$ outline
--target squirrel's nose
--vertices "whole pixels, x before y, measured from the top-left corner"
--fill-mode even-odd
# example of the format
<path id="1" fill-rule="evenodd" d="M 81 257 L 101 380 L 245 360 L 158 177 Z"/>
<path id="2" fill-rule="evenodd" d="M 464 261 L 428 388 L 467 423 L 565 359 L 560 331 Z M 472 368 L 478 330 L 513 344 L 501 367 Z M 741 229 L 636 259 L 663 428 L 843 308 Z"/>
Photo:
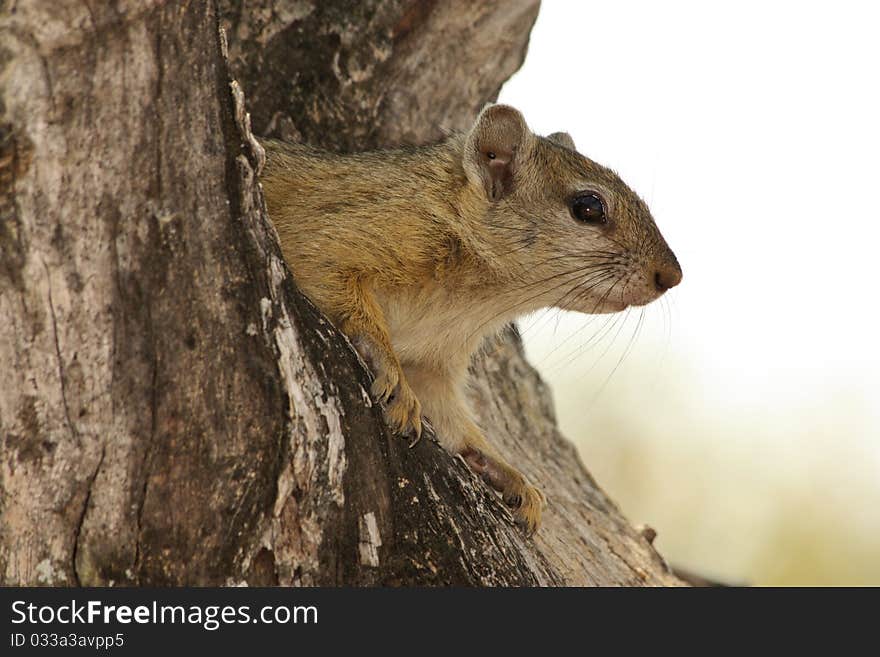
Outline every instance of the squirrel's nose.
<path id="1" fill-rule="evenodd" d="M 682 271 L 677 261 L 673 260 L 672 262 L 664 263 L 657 266 L 654 277 L 655 288 L 660 292 L 664 292 L 680 283 L 682 278 Z"/>

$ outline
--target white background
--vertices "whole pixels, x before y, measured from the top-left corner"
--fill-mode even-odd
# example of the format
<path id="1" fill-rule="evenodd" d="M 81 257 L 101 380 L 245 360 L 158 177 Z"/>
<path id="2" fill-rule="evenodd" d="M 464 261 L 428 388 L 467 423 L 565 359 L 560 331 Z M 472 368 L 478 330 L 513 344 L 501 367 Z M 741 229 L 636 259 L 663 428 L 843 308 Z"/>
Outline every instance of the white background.
<path id="1" fill-rule="evenodd" d="M 880 227 L 880 49 L 878 4 L 863 2 L 584 2 L 544 0 L 523 69 L 504 87 L 500 99 L 521 109 L 534 132 L 568 131 L 583 154 L 614 169 L 649 202 L 658 225 L 683 265 L 684 279 L 665 305 L 653 304 L 633 349 L 616 366 L 635 330 L 636 314 L 596 345 L 586 344 L 602 324 L 577 315 L 531 318 L 520 322 L 532 360 L 554 388 L 563 429 L 578 445 L 586 463 L 634 522 L 646 522 L 659 529 L 661 547 L 675 563 L 733 580 L 773 583 L 880 582 L 880 329 L 878 315 Z"/>

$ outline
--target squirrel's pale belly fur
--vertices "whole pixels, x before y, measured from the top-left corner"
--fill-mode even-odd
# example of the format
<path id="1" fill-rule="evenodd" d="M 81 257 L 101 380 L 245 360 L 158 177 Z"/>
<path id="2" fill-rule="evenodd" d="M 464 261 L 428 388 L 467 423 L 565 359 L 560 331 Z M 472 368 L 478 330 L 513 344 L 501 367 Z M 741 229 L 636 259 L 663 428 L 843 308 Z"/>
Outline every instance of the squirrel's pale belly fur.
<path id="1" fill-rule="evenodd" d="M 439 365 L 447 363 L 451 360 L 464 360 L 465 364 L 488 335 L 496 332 L 511 320 L 508 314 L 503 314 L 504 308 L 490 299 L 470 296 L 465 300 L 461 299 L 462 292 L 442 289 L 438 286 L 426 293 L 381 295 L 380 303 L 388 321 L 391 342 L 402 363 L 431 363 Z M 462 311 L 462 303 L 467 303 L 469 312 Z"/>
<path id="2" fill-rule="evenodd" d="M 340 156 L 297 145 L 267 141 L 267 163 L 262 179 L 269 213 L 278 232 L 283 252 L 299 286 L 350 339 L 374 371 L 373 395 L 384 402 L 390 424 L 400 431 L 420 434 L 422 415 L 430 420 L 442 446 L 465 457 L 470 466 L 498 491 L 531 531 L 538 526 L 544 496 L 497 454 L 473 420 L 464 393 L 469 361 L 484 339 L 521 314 L 552 305 L 590 312 L 605 312 L 648 302 L 680 280 L 680 270 L 643 203 L 611 172 L 577 154 L 566 134 L 540 138 L 530 133 L 518 112 L 503 105 L 485 109 L 469 134 L 451 137 L 441 144 L 415 149 Z M 584 189 L 601 200 L 609 215 L 604 225 L 578 225 L 569 206 Z M 588 220 L 598 211 L 597 201 L 590 201 Z"/>

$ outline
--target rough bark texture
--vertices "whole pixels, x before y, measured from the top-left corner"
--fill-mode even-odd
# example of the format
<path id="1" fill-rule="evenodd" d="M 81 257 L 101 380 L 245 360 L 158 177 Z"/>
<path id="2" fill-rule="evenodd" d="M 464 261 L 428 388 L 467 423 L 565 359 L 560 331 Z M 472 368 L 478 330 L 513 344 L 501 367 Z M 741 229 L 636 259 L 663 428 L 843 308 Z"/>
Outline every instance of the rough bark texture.
<path id="1" fill-rule="evenodd" d="M 533 0 L 494 0 L 482 2 L 229 0 L 210 2 L 15 0 L 0 3 L 0 534 L 0 584 L 270 584 L 677 584 L 678 580 L 593 481 L 556 429 L 549 396 L 511 332 L 474 364 L 474 399 L 483 423 L 503 452 L 545 490 L 550 501 L 543 527 L 534 539 L 522 535 L 498 499 L 460 462 L 426 439 L 413 449 L 388 431 L 367 395 L 368 375 L 346 341 L 297 290 L 282 261 L 257 182 L 263 152 L 250 133 L 240 88 L 230 82 L 229 67 L 244 89 L 258 134 L 271 132 L 341 150 L 435 139 L 443 129 L 461 128 L 521 63 L 538 3 Z M 218 29 L 221 21 L 228 28 L 229 64 Z"/>

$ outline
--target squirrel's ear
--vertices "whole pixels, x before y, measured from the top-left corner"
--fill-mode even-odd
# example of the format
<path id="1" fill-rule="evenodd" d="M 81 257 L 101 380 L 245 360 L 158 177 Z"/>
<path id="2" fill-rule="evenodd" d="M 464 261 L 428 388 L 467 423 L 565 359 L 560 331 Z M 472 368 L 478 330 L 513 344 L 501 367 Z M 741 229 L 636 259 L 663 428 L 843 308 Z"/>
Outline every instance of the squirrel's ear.
<path id="1" fill-rule="evenodd" d="M 547 139 L 559 145 L 572 150 L 577 150 L 571 135 L 566 132 L 556 132 L 547 136 Z"/>
<path id="2" fill-rule="evenodd" d="M 489 201 L 498 201 L 512 190 L 514 181 L 514 172 L 525 156 L 533 138 L 520 112 L 510 106 L 502 105 L 489 105 L 482 110 L 466 139 L 463 162 L 465 171 L 472 183 L 483 186 Z"/>

